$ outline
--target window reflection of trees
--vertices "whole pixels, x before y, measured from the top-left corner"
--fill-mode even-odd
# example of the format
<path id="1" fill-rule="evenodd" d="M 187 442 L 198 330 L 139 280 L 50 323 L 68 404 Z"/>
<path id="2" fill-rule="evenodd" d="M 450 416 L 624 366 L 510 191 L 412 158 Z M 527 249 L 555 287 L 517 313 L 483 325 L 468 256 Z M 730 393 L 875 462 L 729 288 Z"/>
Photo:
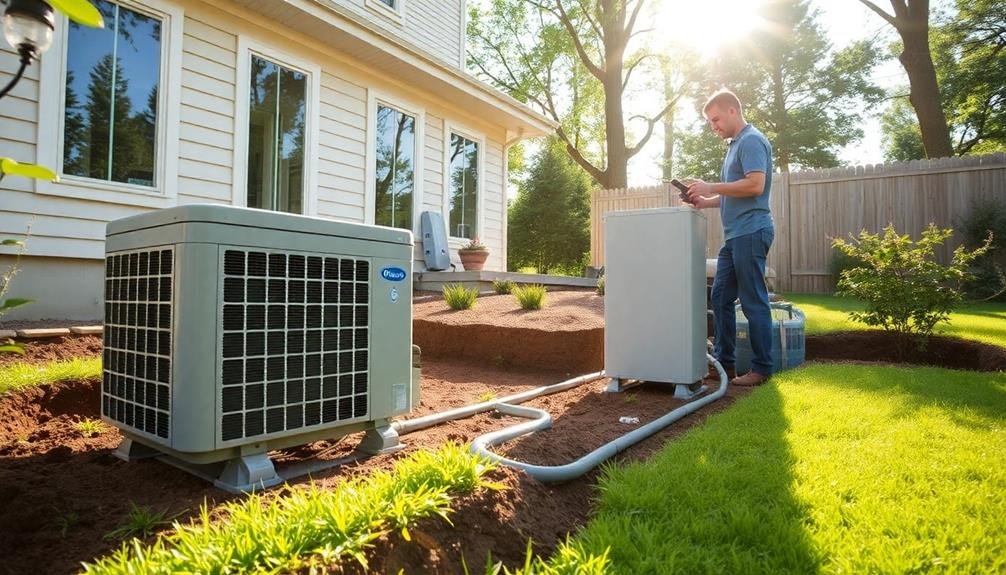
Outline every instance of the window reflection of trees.
<path id="1" fill-rule="evenodd" d="M 70 22 L 67 65 L 63 130 L 63 174 L 155 187 L 158 92 L 160 62 L 161 24 L 157 19 L 135 12 L 103 0 L 96 3 L 109 27 L 102 29 L 92 29 Z M 74 86 L 81 76 L 89 79 L 83 94 L 83 101 Z M 156 55 L 153 61 L 147 61 L 150 54 Z"/>
<path id="2" fill-rule="evenodd" d="M 451 133 L 450 173 L 449 214 L 449 230 L 451 237 L 472 238 L 480 234 L 477 225 L 478 182 L 478 144 L 461 136 Z"/>
<path id="3" fill-rule="evenodd" d="M 247 196 L 248 206 L 293 213 L 303 213 L 304 163 L 305 152 L 307 77 L 304 73 L 291 70 L 257 56 L 252 56 L 251 63 Z"/>
<path id="4" fill-rule="evenodd" d="M 408 229 L 412 229 L 413 215 L 415 136 L 415 118 L 390 107 L 378 106 L 377 119 L 375 209 L 375 224 Z"/>

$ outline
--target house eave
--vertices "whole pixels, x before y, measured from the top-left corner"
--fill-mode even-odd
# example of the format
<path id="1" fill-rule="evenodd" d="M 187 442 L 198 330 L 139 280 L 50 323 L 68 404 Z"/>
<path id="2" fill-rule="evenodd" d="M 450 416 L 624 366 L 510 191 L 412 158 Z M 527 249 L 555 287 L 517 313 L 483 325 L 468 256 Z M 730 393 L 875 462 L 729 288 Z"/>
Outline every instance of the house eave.
<path id="1" fill-rule="evenodd" d="M 475 117 L 488 118 L 499 124 L 509 133 L 527 137 L 550 134 L 558 127 L 557 123 L 460 69 L 437 59 L 373 22 L 367 20 L 346 7 L 329 0 L 235 0 L 235 2 L 265 16 L 271 20 L 303 33 L 340 53 L 350 56 L 365 68 L 380 69 L 382 73 L 408 85 L 420 87 L 434 96 L 461 107 Z"/>

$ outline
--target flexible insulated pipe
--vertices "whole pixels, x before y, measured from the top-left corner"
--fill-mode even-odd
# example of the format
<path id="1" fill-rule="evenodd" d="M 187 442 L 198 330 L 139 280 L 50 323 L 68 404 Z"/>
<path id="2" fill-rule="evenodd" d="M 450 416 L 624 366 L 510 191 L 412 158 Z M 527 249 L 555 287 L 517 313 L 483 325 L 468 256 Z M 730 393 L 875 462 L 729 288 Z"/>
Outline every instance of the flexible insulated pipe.
<path id="1" fill-rule="evenodd" d="M 711 355 L 707 354 L 707 359 L 717 370 L 720 376 L 720 386 L 715 392 L 679 407 L 651 422 L 602 446 L 579 459 L 567 464 L 556 466 L 546 466 L 534 465 L 506 458 L 488 450 L 489 447 L 537 430 L 545 429 L 551 426 L 551 418 L 548 413 L 538 409 L 511 405 L 498 405 L 496 409 L 505 414 L 534 419 L 508 428 L 480 436 L 473 441 L 471 451 L 482 455 L 499 463 L 522 470 L 539 480 L 545 482 L 558 482 L 576 478 L 586 473 L 611 457 L 659 431 L 679 419 L 724 396 L 728 387 L 728 378 L 723 368 Z"/>
<path id="2" fill-rule="evenodd" d="M 604 375 L 603 370 L 574 378 L 555 384 L 540 387 L 492 400 L 412 419 L 396 421 L 391 424 L 393 429 L 402 435 L 452 420 L 461 419 L 483 412 L 491 410 L 503 403 L 510 404 L 521 403 L 540 396 L 561 392 L 598 379 Z"/>

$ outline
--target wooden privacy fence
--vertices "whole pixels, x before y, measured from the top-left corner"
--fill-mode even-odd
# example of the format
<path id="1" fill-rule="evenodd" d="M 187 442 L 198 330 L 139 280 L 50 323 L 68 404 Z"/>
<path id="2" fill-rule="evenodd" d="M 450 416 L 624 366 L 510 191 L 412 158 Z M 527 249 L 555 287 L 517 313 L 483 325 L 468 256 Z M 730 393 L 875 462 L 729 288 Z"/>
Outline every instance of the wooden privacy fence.
<path id="1" fill-rule="evenodd" d="M 776 229 L 775 241 L 769 255 L 769 265 L 776 270 L 776 290 L 800 293 L 830 293 L 835 284 L 829 272 L 832 238 L 857 235 L 863 228 L 876 233 L 891 222 L 900 233 L 917 238 L 930 222 L 942 228 L 955 227 L 968 217 L 976 201 L 995 199 L 1006 204 L 1006 154 L 929 160 L 774 174 L 770 202 Z M 675 189 L 667 184 L 647 187 L 595 191 L 591 204 L 591 261 L 594 266 L 603 266 L 603 218 L 608 212 L 682 205 Z M 718 210 L 703 210 L 709 221 L 706 254 L 714 258 L 723 240 Z M 962 239 L 957 233 L 938 256 L 946 262 Z"/>

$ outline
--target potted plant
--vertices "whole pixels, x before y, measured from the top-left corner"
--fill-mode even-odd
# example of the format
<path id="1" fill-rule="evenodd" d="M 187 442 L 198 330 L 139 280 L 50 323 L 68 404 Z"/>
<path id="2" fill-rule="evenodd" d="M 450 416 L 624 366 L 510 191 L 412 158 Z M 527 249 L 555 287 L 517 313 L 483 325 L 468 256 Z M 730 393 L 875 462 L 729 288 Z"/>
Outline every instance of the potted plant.
<path id="1" fill-rule="evenodd" d="M 485 262 L 489 255 L 489 251 L 479 240 L 476 235 L 457 251 L 465 270 L 472 271 L 482 270 Z"/>

